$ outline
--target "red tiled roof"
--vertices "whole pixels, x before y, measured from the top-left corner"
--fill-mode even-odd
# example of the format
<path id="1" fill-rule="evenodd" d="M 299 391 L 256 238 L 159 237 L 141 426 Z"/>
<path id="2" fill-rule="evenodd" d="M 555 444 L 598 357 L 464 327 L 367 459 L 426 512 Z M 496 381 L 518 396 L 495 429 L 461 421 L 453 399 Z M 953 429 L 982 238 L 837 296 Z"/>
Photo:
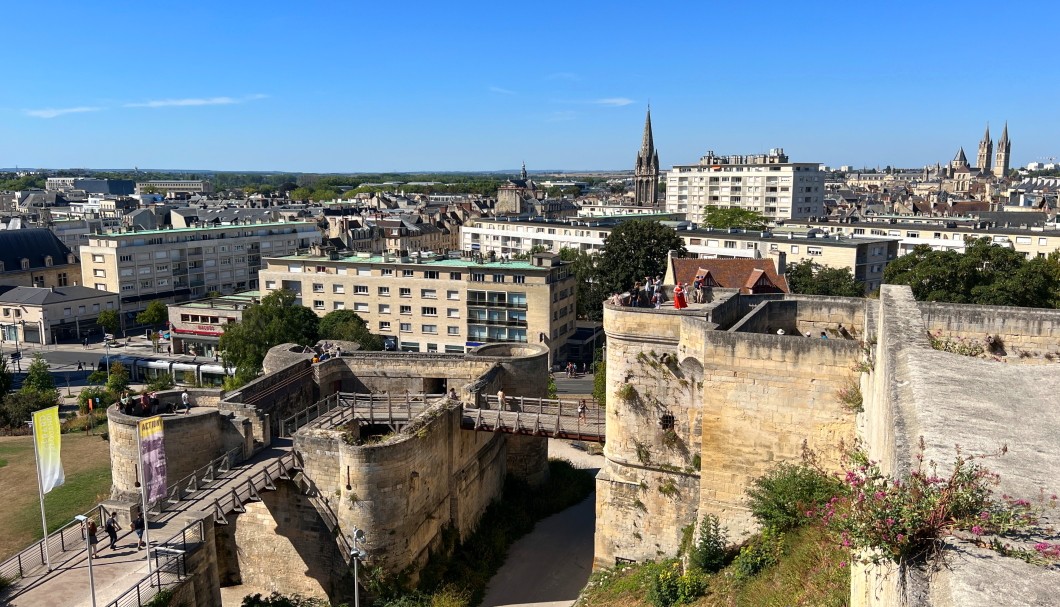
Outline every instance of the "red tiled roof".
<path id="1" fill-rule="evenodd" d="M 774 259 L 698 259 L 675 258 L 671 259 L 673 275 L 676 281 L 690 285 L 697 275 L 707 276 L 708 285 L 715 284 L 720 287 L 740 289 L 742 293 L 752 293 L 755 286 L 759 286 L 759 292 L 790 292 L 785 276 L 777 275 Z"/>

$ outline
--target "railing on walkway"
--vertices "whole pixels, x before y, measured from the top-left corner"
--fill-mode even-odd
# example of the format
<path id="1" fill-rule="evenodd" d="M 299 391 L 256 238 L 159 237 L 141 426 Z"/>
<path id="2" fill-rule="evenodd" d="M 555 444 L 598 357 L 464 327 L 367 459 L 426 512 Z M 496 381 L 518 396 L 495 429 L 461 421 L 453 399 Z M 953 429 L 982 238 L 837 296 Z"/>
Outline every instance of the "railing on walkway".
<path id="1" fill-rule="evenodd" d="M 242 455 L 243 447 L 239 446 L 232 449 L 167 487 L 166 496 L 148 504 L 147 509 L 147 515 L 149 519 L 151 514 L 161 514 L 165 512 L 168 505 L 181 502 L 189 495 L 201 490 L 207 489 L 210 484 L 223 478 Z"/>
<path id="2" fill-rule="evenodd" d="M 604 408 L 586 400 L 580 401 L 538 398 L 506 397 L 502 404 L 496 396 L 484 396 L 486 408 L 475 408 L 465 407 L 461 426 L 467 429 L 524 434 L 546 435 L 561 438 L 604 441 L 606 424 Z"/>
<path id="3" fill-rule="evenodd" d="M 85 548 L 85 535 L 81 521 L 74 520 L 48 535 L 47 540 L 41 539 L 0 564 L 0 577 L 13 581 L 23 578 L 31 572 L 46 565 L 45 552 L 51 557 L 54 565 L 55 558 L 66 552 Z M 102 534 L 103 524 L 109 513 L 108 513 L 101 503 L 82 515 L 94 521 Z"/>
<path id="4" fill-rule="evenodd" d="M 106 607 L 143 607 L 150 604 L 155 596 L 162 591 L 177 586 L 187 575 L 187 555 L 200 547 L 205 542 L 205 530 L 202 520 L 196 520 L 165 541 L 152 548 L 154 552 L 152 571 L 139 580 L 134 586 L 106 605 Z"/>
<path id="5" fill-rule="evenodd" d="M 275 481 L 289 478 L 288 472 L 299 465 L 294 452 L 288 450 L 275 459 L 267 463 L 259 470 L 233 486 L 221 497 L 215 498 L 212 505 L 215 521 L 221 524 L 228 524 L 226 514 L 233 512 L 246 512 L 242 505 L 250 501 L 260 501 L 259 492 L 263 490 L 275 490 Z"/>
<path id="6" fill-rule="evenodd" d="M 407 423 L 419 415 L 427 408 L 440 399 L 445 398 L 445 394 L 413 393 L 396 394 L 388 393 L 379 394 L 373 393 L 336 393 L 281 421 L 281 437 L 291 437 L 298 430 L 314 422 L 331 427 L 336 427 L 357 419 L 372 425 L 386 423 L 392 426 L 399 423 Z"/>

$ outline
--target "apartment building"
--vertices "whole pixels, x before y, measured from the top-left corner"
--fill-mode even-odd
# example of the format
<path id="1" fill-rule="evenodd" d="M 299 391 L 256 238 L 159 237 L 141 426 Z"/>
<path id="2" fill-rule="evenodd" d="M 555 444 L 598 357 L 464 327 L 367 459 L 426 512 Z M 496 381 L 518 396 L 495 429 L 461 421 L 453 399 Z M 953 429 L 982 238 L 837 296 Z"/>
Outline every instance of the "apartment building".
<path id="1" fill-rule="evenodd" d="M 667 173 L 665 207 L 666 212 L 686 214 L 686 219 L 695 223 L 702 223 L 705 207 L 738 208 L 759 213 L 772 221 L 796 218 L 823 217 L 824 174 L 817 163 L 791 163 L 782 149 L 776 148 L 765 154 L 742 156 L 717 156 L 711 151 L 695 165 L 676 165 Z"/>
<path id="2" fill-rule="evenodd" d="M 211 292 L 223 294 L 256 289 L 262 256 L 291 254 L 320 242 L 320 233 L 314 222 L 268 222 L 175 229 L 118 232 L 90 235 L 87 244 L 81 247 L 82 262 L 82 284 L 101 290 L 119 293 L 127 325 L 152 300 L 158 299 L 170 303 L 202 297 Z"/>
<path id="3" fill-rule="evenodd" d="M 541 247 L 557 254 L 562 248 L 571 248 L 597 254 L 602 250 L 604 240 L 614 226 L 631 219 L 650 219 L 673 222 L 676 227 L 682 215 L 659 212 L 648 214 L 618 215 L 603 217 L 583 217 L 575 219 L 561 220 L 528 219 L 518 220 L 501 217 L 495 218 L 483 218 L 468 220 L 460 229 L 461 250 L 496 254 L 506 256 L 523 255 Z"/>
<path id="4" fill-rule="evenodd" d="M 213 186 L 209 181 L 197 180 L 153 180 L 149 181 L 136 183 L 135 190 L 135 194 L 156 193 L 166 194 L 173 193 L 203 194 L 213 192 Z"/>
<path id="5" fill-rule="evenodd" d="M 62 287 L 76 285 L 81 279 L 81 265 L 73 251 L 62 242 L 53 232 L 46 228 L 13 228 L 0 230 L 0 285 L 32 286 L 37 287 Z"/>
<path id="6" fill-rule="evenodd" d="M 104 332 L 97 322 L 100 311 L 118 309 L 118 295 L 80 286 L 51 287 L 47 288 L 20 286 L 11 288 L 0 287 L 0 337 L 5 341 L 41 344 L 72 343 L 87 338 L 101 338 Z"/>
<path id="7" fill-rule="evenodd" d="M 566 361 L 568 340 L 576 328 L 576 282 L 569 266 L 550 253 L 534 254 L 532 261 L 489 262 L 481 256 L 453 258 L 426 253 L 409 257 L 373 254 L 368 252 L 338 254 L 317 249 L 309 254 L 265 258 L 260 280 L 263 294 L 282 288 L 295 292 L 300 303 L 322 316 L 334 310 L 352 309 L 367 322 L 371 331 L 385 337 L 389 347 L 405 351 L 458 353 L 485 343 L 507 342 L 548 344 L 555 362 Z"/>
<path id="8" fill-rule="evenodd" d="M 170 304 L 168 308 L 169 325 L 171 333 L 171 345 L 173 354 L 189 354 L 198 356 L 215 357 L 219 355 L 219 340 L 227 324 L 241 322 L 243 309 L 259 300 L 259 291 L 245 291 L 240 293 L 205 298 L 182 303 Z"/>

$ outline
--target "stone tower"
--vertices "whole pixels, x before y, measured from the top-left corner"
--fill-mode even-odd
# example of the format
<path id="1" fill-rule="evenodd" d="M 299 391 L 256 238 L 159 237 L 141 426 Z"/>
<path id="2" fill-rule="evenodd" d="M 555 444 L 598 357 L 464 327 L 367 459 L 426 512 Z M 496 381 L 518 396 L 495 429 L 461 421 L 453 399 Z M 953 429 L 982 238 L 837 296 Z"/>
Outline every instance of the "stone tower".
<path id="1" fill-rule="evenodd" d="M 658 191 L 659 161 L 657 152 L 654 147 L 649 106 L 647 111 L 646 120 L 642 140 L 642 144 L 637 156 L 635 168 L 635 205 L 640 206 L 647 206 L 654 207 L 658 206 Z"/>
<path id="2" fill-rule="evenodd" d="M 996 161 L 993 170 L 994 175 L 998 177 L 1003 177 L 1008 174 L 1010 167 L 1010 157 L 1011 145 L 1008 134 L 1006 121 L 1004 129 L 1001 137 L 997 143 Z"/>
<path id="3" fill-rule="evenodd" d="M 993 152 L 993 143 L 990 136 L 989 126 L 987 125 L 983 140 L 980 141 L 979 146 L 977 160 L 977 168 L 984 173 L 990 173 L 991 167 Z"/>

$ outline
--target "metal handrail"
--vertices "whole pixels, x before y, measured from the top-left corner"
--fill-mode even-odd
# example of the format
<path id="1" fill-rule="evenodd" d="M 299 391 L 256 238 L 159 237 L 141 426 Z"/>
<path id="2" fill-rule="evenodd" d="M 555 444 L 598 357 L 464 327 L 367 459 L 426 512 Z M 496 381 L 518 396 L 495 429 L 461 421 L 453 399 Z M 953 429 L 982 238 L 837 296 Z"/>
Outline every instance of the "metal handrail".
<path id="1" fill-rule="evenodd" d="M 0 576 L 12 581 L 24 578 L 29 572 L 46 565 L 45 550 L 48 556 L 58 556 L 68 551 L 84 548 L 84 533 L 81 521 L 75 519 L 49 534 L 46 543 L 44 537 L 15 555 L 0 563 Z M 98 504 L 82 516 L 96 521 L 98 527 L 102 528 L 103 524 L 109 513 L 102 504 Z"/>
<path id="2" fill-rule="evenodd" d="M 203 487 L 221 478 L 212 476 L 219 472 L 224 473 L 229 471 L 236 455 L 242 453 L 243 447 L 239 446 L 231 449 L 224 454 L 212 460 L 208 463 L 168 486 L 163 497 L 147 504 L 147 511 L 149 515 L 155 506 L 160 506 L 157 512 L 161 513 L 165 511 L 165 503 L 173 501 L 179 501 L 183 499 L 184 492 L 189 487 L 199 488 L 200 480 L 204 482 Z"/>
<path id="3" fill-rule="evenodd" d="M 368 405 L 365 409 L 370 415 L 370 419 L 365 421 L 375 422 L 375 412 L 386 410 L 388 414 L 386 418 L 381 417 L 379 421 L 394 420 L 393 412 L 407 412 L 405 421 L 411 421 L 413 411 L 417 415 L 429 405 L 427 401 L 445 398 L 445 394 L 416 393 L 416 394 L 335 393 L 286 418 L 280 422 L 280 437 L 291 437 L 299 429 L 322 418 L 337 409 L 343 409 L 343 415 L 352 410 L 355 417 L 359 408 Z M 334 425 L 348 421 L 344 416 L 338 422 L 334 415 L 327 419 Z"/>

